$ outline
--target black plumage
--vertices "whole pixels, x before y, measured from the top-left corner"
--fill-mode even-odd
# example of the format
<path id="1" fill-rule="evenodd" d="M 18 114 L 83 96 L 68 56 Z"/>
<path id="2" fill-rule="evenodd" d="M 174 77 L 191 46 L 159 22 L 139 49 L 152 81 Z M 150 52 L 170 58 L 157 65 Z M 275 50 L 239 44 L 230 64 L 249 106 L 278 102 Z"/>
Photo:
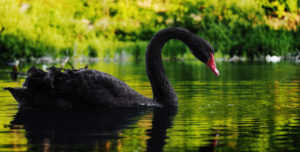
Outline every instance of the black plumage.
<path id="1" fill-rule="evenodd" d="M 94 70 L 87 69 L 67 70 L 63 72 L 59 69 L 54 67 L 49 68 L 47 72 L 41 70 L 33 67 L 28 70 L 28 77 L 24 83 L 22 88 L 4 88 L 10 91 L 22 107 L 56 108 L 59 109 L 88 108 L 111 107 L 123 107 L 152 106 L 161 106 L 156 102 L 155 102 L 150 99 L 143 96 L 131 88 L 124 82 L 106 73 Z"/>
<path id="2" fill-rule="evenodd" d="M 89 69 L 68 70 L 62 71 L 61 69 L 53 67 L 49 68 L 47 72 L 41 70 L 33 67 L 28 70 L 28 76 L 22 88 L 12 88 L 8 87 L 3 89 L 9 90 L 17 101 L 21 107 L 42 108 L 67 109 L 88 108 L 117 107 L 130 107 L 151 106 L 160 107 L 164 106 L 175 107 L 178 105 L 176 93 L 170 84 L 166 76 L 163 66 L 161 54 L 164 44 L 171 39 L 178 39 L 184 42 L 191 50 L 191 51 L 196 58 L 205 63 L 210 59 L 210 54 L 214 53 L 213 49 L 205 40 L 186 30 L 181 28 L 167 28 L 157 33 L 152 39 L 147 48 L 146 57 L 146 72 L 151 84 L 153 95 L 153 99 L 148 98 L 140 94 L 128 86 L 127 84 L 113 76 L 103 72 Z"/>

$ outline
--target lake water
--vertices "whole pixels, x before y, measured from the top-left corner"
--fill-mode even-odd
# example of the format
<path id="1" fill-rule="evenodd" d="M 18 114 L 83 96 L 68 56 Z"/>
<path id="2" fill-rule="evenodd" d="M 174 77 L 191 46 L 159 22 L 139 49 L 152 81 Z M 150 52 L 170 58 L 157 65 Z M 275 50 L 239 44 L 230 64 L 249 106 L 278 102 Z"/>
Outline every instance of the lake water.
<path id="1" fill-rule="evenodd" d="M 220 62 L 216 64 L 221 74 L 220 77 L 215 77 L 204 65 L 194 61 L 186 62 L 165 62 L 166 71 L 171 83 L 176 90 L 179 100 L 179 107 L 175 109 L 155 109 L 151 108 L 129 109 L 115 109 L 71 111 L 52 111 L 26 110 L 18 109 L 17 103 L 7 91 L 0 91 L 0 151 L 123 151 L 127 152 L 144 151 L 151 151 L 155 152 L 164 151 L 174 152 L 187 151 L 300 151 L 300 65 L 286 62 L 275 64 L 249 63 L 230 63 Z M 100 70 L 116 76 L 141 93 L 149 97 L 152 96 L 151 88 L 145 73 L 144 62 L 101 62 L 96 64 L 91 64 L 89 68 Z M 0 88 L 11 86 L 22 86 L 25 76 L 13 81 L 9 76 L 10 67 L 0 69 Z M 23 66 L 22 71 L 28 70 L 29 66 Z M 75 67 L 84 67 L 79 64 Z"/>

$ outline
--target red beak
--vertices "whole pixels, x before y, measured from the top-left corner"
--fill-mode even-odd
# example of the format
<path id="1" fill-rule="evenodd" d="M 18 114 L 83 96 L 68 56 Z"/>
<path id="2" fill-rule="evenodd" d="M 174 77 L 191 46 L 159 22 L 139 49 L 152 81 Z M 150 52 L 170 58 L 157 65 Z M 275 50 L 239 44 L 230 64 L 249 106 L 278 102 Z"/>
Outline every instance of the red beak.
<path id="1" fill-rule="evenodd" d="M 210 52 L 210 58 L 207 62 L 206 64 L 213 73 L 217 76 L 219 76 L 219 72 L 217 68 L 216 67 L 215 62 L 213 56 L 212 52 L 211 54 Z"/>

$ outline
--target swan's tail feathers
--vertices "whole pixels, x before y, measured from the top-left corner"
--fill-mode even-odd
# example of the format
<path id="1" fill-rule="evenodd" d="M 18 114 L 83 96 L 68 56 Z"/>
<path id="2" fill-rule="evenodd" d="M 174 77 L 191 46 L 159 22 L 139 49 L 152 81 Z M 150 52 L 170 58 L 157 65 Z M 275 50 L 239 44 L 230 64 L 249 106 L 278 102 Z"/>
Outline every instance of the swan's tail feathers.
<path id="1" fill-rule="evenodd" d="M 6 87 L 2 89 L 4 90 L 8 90 L 8 91 L 12 89 L 11 87 Z"/>
<path id="2" fill-rule="evenodd" d="M 5 87 L 7 88 L 3 88 L 3 90 L 8 90 L 20 105 L 24 105 L 26 101 L 25 102 L 26 90 L 25 88 L 19 88 Z"/>

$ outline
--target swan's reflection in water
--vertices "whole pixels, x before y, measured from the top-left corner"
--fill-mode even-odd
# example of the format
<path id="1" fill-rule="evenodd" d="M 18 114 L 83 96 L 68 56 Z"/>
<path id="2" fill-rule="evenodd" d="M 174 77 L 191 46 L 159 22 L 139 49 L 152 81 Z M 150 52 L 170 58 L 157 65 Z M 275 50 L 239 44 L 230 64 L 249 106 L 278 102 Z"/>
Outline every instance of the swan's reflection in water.
<path id="1" fill-rule="evenodd" d="M 147 151 L 162 151 L 165 144 L 166 134 L 168 128 L 172 127 L 172 121 L 177 112 L 177 109 L 159 109 L 148 108 L 144 109 L 108 109 L 72 111 L 50 111 L 32 110 L 20 109 L 11 123 L 11 128 L 18 128 L 21 126 L 26 132 L 28 151 L 118 151 L 122 150 L 130 151 L 134 151 L 136 147 L 132 146 L 122 147 L 122 129 L 127 129 L 131 126 L 139 122 L 142 117 L 149 115 L 153 116 L 151 129 L 146 130 L 144 134 L 149 137 L 147 141 L 146 140 Z M 128 139 L 133 141 L 138 139 Z"/>

